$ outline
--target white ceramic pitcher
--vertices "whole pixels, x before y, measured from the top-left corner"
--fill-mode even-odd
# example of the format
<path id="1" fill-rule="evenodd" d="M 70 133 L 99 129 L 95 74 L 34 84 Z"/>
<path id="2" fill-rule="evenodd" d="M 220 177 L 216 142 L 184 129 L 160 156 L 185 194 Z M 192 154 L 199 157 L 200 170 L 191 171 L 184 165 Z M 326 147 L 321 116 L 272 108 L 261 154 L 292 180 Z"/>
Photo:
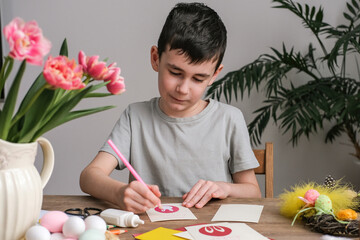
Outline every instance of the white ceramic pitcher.
<path id="1" fill-rule="evenodd" d="M 0 139 L 0 240 L 19 240 L 24 236 L 28 228 L 36 224 L 42 206 L 43 194 L 43 189 L 47 183 L 52 173 L 54 165 L 54 154 L 52 146 L 46 138 L 39 137 L 36 142 L 30 143 L 12 143 Z M 43 153 L 43 167 L 40 174 L 35 167 L 34 163 L 37 152 L 37 146 L 39 142 Z"/>

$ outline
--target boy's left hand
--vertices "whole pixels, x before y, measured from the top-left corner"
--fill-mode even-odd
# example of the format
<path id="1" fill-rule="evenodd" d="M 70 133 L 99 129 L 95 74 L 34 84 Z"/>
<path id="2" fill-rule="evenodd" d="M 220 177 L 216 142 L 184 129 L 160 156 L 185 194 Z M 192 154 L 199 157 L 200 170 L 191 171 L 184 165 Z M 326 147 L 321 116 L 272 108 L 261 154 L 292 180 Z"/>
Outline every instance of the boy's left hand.
<path id="1" fill-rule="evenodd" d="M 192 188 L 189 192 L 183 195 L 184 203 L 183 201 L 183 206 L 187 207 L 191 207 L 195 206 L 197 208 L 201 208 L 209 201 L 213 198 L 225 199 L 229 195 L 230 189 L 228 183 L 222 182 L 216 182 L 203 180 L 199 180 Z"/>

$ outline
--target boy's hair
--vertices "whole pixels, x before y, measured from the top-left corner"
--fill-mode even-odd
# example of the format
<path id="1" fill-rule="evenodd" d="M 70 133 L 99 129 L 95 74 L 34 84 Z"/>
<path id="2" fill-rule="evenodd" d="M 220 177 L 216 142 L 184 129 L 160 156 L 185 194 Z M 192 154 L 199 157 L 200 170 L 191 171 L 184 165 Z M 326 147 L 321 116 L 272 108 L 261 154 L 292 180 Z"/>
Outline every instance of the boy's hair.
<path id="1" fill-rule="evenodd" d="M 222 21 L 216 12 L 204 4 L 200 3 L 178 3 L 171 11 L 168 16 L 161 32 L 158 42 L 158 53 L 160 58 L 162 53 L 166 50 L 167 45 L 169 45 L 170 50 L 176 49 L 180 50 L 181 54 L 185 54 L 190 59 L 190 63 L 199 63 L 211 60 L 217 61 L 215 72 L 218 68 L 222 61 L 226 47 L 226 29 Z"/>

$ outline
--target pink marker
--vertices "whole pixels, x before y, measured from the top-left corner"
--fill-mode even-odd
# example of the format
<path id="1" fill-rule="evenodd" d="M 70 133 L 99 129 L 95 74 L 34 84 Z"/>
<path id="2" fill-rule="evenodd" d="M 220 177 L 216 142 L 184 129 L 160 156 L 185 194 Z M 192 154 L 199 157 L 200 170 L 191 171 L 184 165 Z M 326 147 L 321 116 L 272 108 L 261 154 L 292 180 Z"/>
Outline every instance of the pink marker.
<path id="1" fill-rule="evenodd" d="M 119 157 L 121 160 L 125 165 L 134 177 L 145 186 L 150 190 L 151 190 L 149 186 L 144 182 L 140 176 L 126 159 L 118 149 L 112 141 L 110 138 L 107 142 L 109 142 L 108 143 Z M 159 203 L 159 208 L 163 209 L 162 208 L 161 203 Z"/>

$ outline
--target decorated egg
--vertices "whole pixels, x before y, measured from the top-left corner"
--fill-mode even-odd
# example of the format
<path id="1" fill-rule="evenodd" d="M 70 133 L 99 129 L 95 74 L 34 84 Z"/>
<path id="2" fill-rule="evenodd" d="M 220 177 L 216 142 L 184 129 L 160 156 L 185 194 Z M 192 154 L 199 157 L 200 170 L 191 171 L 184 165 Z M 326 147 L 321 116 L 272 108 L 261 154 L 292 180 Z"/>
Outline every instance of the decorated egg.
<path id="1" fill-rule="evenodd" d="M 45 227 L 38 225 L 34 226 L 33 226 L 28 229 L 25 236 L 26 240 L 50 240 L 50 233 Z"/>
<path id="2" fill-rule="evenodd" d="M 85 230 L 85 223 L 83 219 L 77 216 L 72 216 L 68 218 L 68 220 L 64 223 L 63 228 L 63 233 L 65 237 L 70 238 L 78 238 Z"/>
<path id="3" fill-rule="evenodd" d="M 106 240 L 104 232 L 100 231 L 102 230 L 94 229 L 89 229 L 80 235 L 79 240 Z"/>
<path id="4" fill-rule="evenodd" d="M 332 211 L 332 204 L 331 200 L 328 196 L 324 195 L 321 195 L 316 199 L 315 206 L 316 207 L 320 209 L 326 213 L 328 213 Z"/>
<path id="5" fill-rule="evenodd" d="M 320 195 L 320 194 L 317 190 L 313 189 L 309 189 L 305 194 L 304 197 L 308 202 L 309 204 L 314 205 L 316 200 Z"/>
<path id="6" fill-rule="evenodd" d="M 345 209 L 338 211 L 336 215 L 336 217 L 340 220 L 356 220 L 357 218 L 357 214 L 354 210 L 350 209 Z"/>
<path id="7" fill-rule="evenodd" d="M 64 224 L 68 219 L 69 217 L 64 212 L 60 211 L 49 211 L 41 218 L 40 223 L 43 226 L 53 233 L 61 233 Z"/>
<path id="8" fill-rule="evenodd" d="M 99 216 L 93 215 L 86 218 L 85 221 L 86 230 L 91 229 L 97 229 L 101 231 L 103 232 L 101 233 L 105 233 L 106 229 L 107 229 L 106 224 L 106 222 Z"/>

